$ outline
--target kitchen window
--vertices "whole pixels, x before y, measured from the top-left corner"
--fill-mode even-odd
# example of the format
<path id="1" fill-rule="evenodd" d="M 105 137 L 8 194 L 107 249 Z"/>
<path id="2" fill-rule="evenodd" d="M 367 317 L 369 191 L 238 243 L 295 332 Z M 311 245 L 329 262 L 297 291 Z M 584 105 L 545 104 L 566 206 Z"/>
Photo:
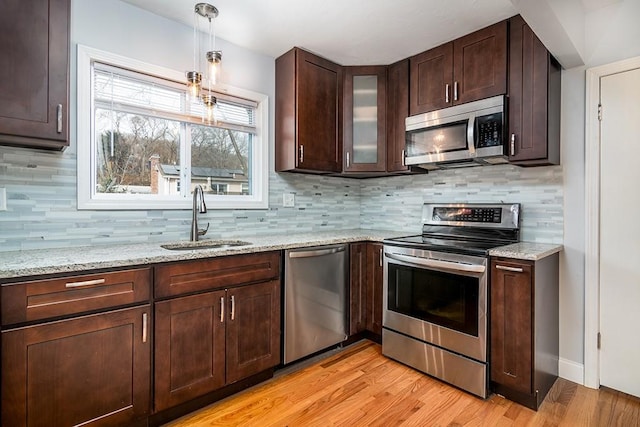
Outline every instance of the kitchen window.
<path id="1" fill-rule="evenodd" d="M 208 206 L 215 209 L 256 209 L 268 207 L 268 168 L 267 95 L 218 84 L 213 92 L 218 101 L 213 122 L 207 123 L 202 103 L 188 98 L 183 73 L 78 45 L 78 209 L 190 209 L 192 193 L 197 184 L 203 187 Z"/>

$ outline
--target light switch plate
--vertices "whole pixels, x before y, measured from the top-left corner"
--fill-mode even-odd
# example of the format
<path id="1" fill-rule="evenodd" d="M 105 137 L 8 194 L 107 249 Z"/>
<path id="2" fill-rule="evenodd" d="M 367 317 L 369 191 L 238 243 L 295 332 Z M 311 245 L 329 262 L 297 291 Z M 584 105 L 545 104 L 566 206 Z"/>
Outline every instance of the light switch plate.
<path id="1" fill-rule="evenodd" d="M 283 207 L 294 207 L 295 203 L 295 195 L 292 193 L 284 193 L 283 196 Z"/>
<path id="2" fill-rule="evenodd" d="M 6 211 L 7 209 L 7 203 L 6 192 L 6 188 L 0 188 L 0 211 Z"/>

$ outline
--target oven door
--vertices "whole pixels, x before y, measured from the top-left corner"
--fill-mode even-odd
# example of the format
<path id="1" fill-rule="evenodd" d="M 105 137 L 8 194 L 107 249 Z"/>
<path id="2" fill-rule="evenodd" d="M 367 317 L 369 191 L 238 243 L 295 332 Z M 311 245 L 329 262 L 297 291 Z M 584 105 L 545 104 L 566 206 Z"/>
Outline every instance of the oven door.
<path id="1" fill-rule="evenodd" d="M 383 327 L 463 355 L 481 362 L 486 362 L 487 306 L 487 258 L 422 250 L 385 245 L 384 250 Z"/>

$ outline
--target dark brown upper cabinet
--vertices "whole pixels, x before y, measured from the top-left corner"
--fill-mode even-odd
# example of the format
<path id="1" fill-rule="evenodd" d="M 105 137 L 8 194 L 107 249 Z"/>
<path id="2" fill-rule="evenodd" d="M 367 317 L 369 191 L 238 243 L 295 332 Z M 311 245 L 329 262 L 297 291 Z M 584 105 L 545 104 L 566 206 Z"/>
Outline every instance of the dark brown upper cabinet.
<path id="1" fill-rule="evenodd" d="M 405 165 L 405 121 L 409 114 L 409 60 L 406 59 L 390 65 L 389 64 L 387 72 L 387 136 L 386 141 L 387 157 L 387 172 L 394 173 L 411 172 L 411 169 Z"/>
<path id="2" fill-rule="evenodd" d="M 472 101 L 506 93 L 507 87 L 507 21 L 503 21 L 422 53 L 410 58 L 410 99 L 409 115 L 414 115 Z"/>
<path id="3" fill-rule="evenodd" d="M 387 86 L 387 66 L 356 66 L 358 67 L 344 67 L 344 121 L 343 144 L 344 148 L 343 163 L 343 173 L 358 172 L 386 172 L 386 108 Z"/>
<path id="4" fill-rule="evenodd" d="M 293 49 L 276 59 L 276 78 L 275 147 L 276 165 L 276 172 L 291 171 L 314 173 L 334 173 L 342 171 L 342 97 L 343 67 L 298 48 Z"/>
<path id="5" fill-rule="evenodd" d="M 561 86 L 561 67 L 522 18 L 518 15 L 510 19 L 509 86 L 509 161 L 518 165 L 527 166 L 560 164 L 560 108 Z"/>
<path id="6" fill-rule="evenodd" d="M 0 49 L 3 65 L 0 69 L 0 144 L 54 150 L 61 150 L 68 146 L 69 53 L 69 32 L 70 0 L 32 0 L 25 11 L 25 2 L 20 0 L 3 0 L 0 7 L 0 27 L 4 30 Z"/>

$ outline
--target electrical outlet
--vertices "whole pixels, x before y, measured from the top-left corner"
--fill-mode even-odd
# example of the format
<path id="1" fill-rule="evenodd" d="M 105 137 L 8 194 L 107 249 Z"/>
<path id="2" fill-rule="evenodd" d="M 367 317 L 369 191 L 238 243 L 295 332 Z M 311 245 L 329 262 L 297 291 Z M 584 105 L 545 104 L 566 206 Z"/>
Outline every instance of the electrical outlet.
<path id="1" fill-rule="evenodd" d="M 0 188 L 0 211 L 6 211 L 7 209 L 7 203 L 6 192 L 6 188 Z"/>
<path id="2" fill-rule="evenodd" d="M 283 207 L 294 207 L 295 203 L 295 195 L 292 193 L 284 193 L 283 196 Z"/>

